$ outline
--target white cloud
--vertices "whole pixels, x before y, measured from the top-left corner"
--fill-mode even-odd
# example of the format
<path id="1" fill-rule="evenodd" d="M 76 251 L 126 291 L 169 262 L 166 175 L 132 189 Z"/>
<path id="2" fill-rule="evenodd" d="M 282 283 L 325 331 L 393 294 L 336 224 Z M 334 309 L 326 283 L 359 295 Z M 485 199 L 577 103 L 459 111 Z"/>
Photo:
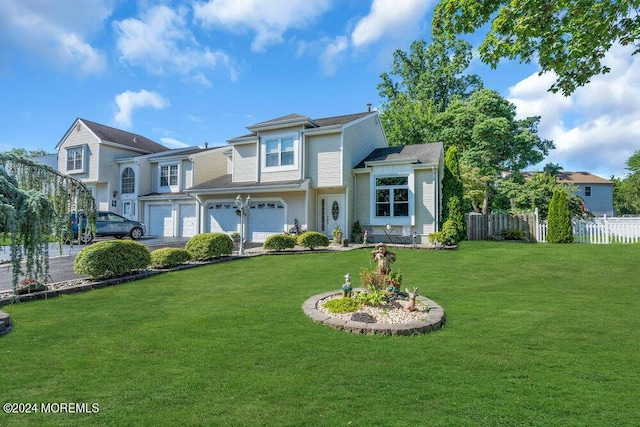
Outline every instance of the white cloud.
<path id="1" fill-rule="evenodd" d="M 351 35 L 352 44 L 356 47 L 361 47 L 389 37 L 400 38 L 413 37 L 418 31 L 422 20 L 433 4 L 433 0 L 405 0 L 401 1 L 393 0 L 374 0 L 369 14 L 358 22 L 354 30 Z"/>
<path id="2" fill-rule="evenodd" d="M 554 74 L 532 75 L 510 88 L 508 98 L 516 105 L 519 117 L 541 115 L 539 131 L 540 136 L 554 141 L 556 148 L 545 162 L 558 163 L 569 171 L 583 170 L 601 175 L 607 178 L 613 175 L 621 177 L 625 174 L 625 162 L 634 152 L 640 149 L 640 117 L 637 112 L 640 111 L 640 58 L 631 56 L 631 49 L 616 46 L 605 56 L 605 62 L 613 70 L 607 74 L 594 77 L 589 84 L 576 90 L 569 99 L 546 91 L 555 79 Z"/>
<path id="3" fill-rule="evenodd" d="M 170 148 L 181 148 L 188 147 L 189 145 L 178 140 L 170 137 L 161 137 L 160 140 L 162 144 Z"/>
<path id="4" fill-rule="evenodd" d="M 221 26 L 233 31 L 250 30 L 256 34 L 251 46 L 252 51 L 263 52 L 268 45 L 282 42 L 284 33 L 291 28 L 304 28 L 329 9 L 332 0 L 273 0 L 269 1 L 259 0 L 210 0 L 206 2 L 199 2 L 194 5 L 194 17 L 202 23 L 207 28 Z"/>
<path id="5" fill-rule="evenodd" d="M 150 92 L 143 89 L 137 92 L 126 91 L 115 96 L 115 102 L 119 110 L 114 117 L 114 121 L 120 126 L 127 128 L 130 128 L 132 124 L 132 115 L 135 109 L 150 107 L 157 109 L 157 110 L 166 108 L 170 105 L 169 101 L 156 92 Z"/>
<path id="6" fill-rule="evenodd" d="M 338 65 L 342 58 L 343 53 L 348 49 L 348 39 L 344 36 L 337 36 L 336 38 L 326 41 L 326 46 L 319 58 L 324 74 L 328 76 L 334 75 L 337 69 Z"/>
<path id="7" fill-rule="evenodd" d="M 0 40 L 6 47 L 11 47 L 29 56 L 36 56 L 59 67 L 76 71 L 78 70 L 83 74 L 94 74 L 102 72 L 106 66 L 105 54 L 92 46 L 87 39 L 96 32 L 103 29 L 103 25 L 113 10 L 113 0 L 89 0 L 81 2 L 70 0 L 60 0 L 53 2 L 34 0 L 22 0 L 20 1 L 3 1 L 0 10 Z"/>
<path id="8" fill-rule="evenodd" d="M 230 79 L 235 81 L 237 77 L 237 72 L 230 57 L 224 52 L 199 45 L 188 26 L 186 18 L 187 9 L 183 7 L 175 10 L 163 5 L 147 9 L 140 18 L 130 18 L 114 22 L 114 27 L 118 35 L 117 46 L 122 61 L 138 66 L 142 66 L 151 72 L 159 75 L 168 74 L 183 74 L 187 75 L 194 73 L 191 80 L 207 86 L 212 85 L 200 70 L 204 69 L 214 70 L 219 67 L 228 70 Z"/>

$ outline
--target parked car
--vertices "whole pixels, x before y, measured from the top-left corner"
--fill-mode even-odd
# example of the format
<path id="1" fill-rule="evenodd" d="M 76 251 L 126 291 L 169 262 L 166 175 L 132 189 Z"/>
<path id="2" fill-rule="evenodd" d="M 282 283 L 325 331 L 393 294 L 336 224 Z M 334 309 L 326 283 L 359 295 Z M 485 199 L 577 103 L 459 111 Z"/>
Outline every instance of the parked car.
<path id="1" fill-rule="evenodd" d="M 113 236 L 119 239 L 128 235 L 131 239 L 136 240 L 140 238 L 146 234 L 146 228 L 144 224 L 140 222 L 131 220 L 114 213 L 106 211 L 98 211 L 96 219 L 96 237 Z M 93 240 L 93 236 L 89 233 L 85 233 L 86 223 L 86 217 L 80 214 L 81 222 L 80 227 L 76 214 L 71 214 L 71 224 L 74 235 L 74 239 L 83 244 L 88 244 Z M 79 237 L 78 233 L 80 228 L 82 231 Z"/>

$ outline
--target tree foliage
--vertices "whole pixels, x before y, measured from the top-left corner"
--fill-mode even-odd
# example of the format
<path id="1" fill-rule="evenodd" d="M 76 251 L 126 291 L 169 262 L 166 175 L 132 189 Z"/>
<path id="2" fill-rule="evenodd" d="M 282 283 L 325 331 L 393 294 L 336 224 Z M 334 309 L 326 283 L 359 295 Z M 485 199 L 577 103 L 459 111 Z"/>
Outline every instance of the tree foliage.
<path id="1" fill-rule="evenodd" d="M 442 196 L 443 201 L 441 227 L 446 220 L 453 220 L 458 232 L 456 237 L 456 241 L 460 241 L 466 237 L 466 225 L 463 210 L 464 191 L 459 164 L 457 147 L 454 146 L 447 149 L 444 161 L 444 172 Z"/>
<path id="2" fill-rule="evenodd" d="M 549 207 L 549 212 L 547 224 L 547 243 L 569 243 L 573 242 L 573 230 L 571 220 L 571 215 L 569 210 L 569 206 L 566 193 L 560 189 L 556 189 L 553 194 Z"/>
<path id="3" fill-rule="evenodd" d="M 550 89 L 554 92 L 561 91 L 565 96 L 574 92 L 576 88 L 585 85 L 593 76 L 609 72 L 609 68 L 602 63 L 605 54 L 614 44 L 634 45 L 633 55 L 640 51 L 640 17 L 638 13 L 640 0 L 603 0 L 563 0 L 555 1 L 541 0 L 521 1 L 491 0 L 440 0 L 435 10 L 432 25 L 433 34 L 454 36 L 465 33 L 473 33 L 491 22 L 490 29 L 479 49 L 481 60 L 495 68 L 502 59 L 518 59 L 526 64 L 532 61 L 539 62 L 542 72 L 555 72 L 557 79 Z"/>
<path id="4" fill-rule="evenodd" d="M 379 94 L 384 100 L 381 110 L 381 119 L 390 145 L 395 146 L 419 143 L 426 143 L 436 141 L 431 126 L 434 114 L 443 111 L 456 98 L 466 98 L 475 90 L 483 86 L 481 80 L 477 75 L 468 75 L 464 74 L 472 58 L 471 45 L 463 41 L 442 37 L 434 37 L 433 43 L 429 44 L 423 40 L 417 40 L 412 43 L 409 52 L 395 50 L 390 72 L 381 74 L 381 81 L 378 85 Z"/>
<path id="5" fill-rule="evenodd" d="M 619 215 L 631 214 L 635 215 L 640 214 L 640 151 L 636 151 L 626 162 L 626 168 L 629 172 L 624 179 L 620 179 L 612 178 L 613 184 L 613 199 L 615 212 Z"/>
<path id="6" fill-rule="evenodd" d="M 47 166 L 35 163 L 21 156 L 0 153 L 0 237 L 10 240 L 10 253 L 12 268 L 12 285 L 15 293 L 20 275 L 24 274 L 26 279 L 32 279 L 41 284 L 48 278 L 48 260 L 49 242 L 53 237 L 61 246 L 65 238 L 65 231 L 70 229 L 70 211 L 75 210 L 83 210 L 91 219 L 88 224 L 88 232 L 95 232 L 95 202 L 90 192 L 82 182 L 60 173 Z M 25 260 L 25 271 L 21 271 L 21 263 Z"/>

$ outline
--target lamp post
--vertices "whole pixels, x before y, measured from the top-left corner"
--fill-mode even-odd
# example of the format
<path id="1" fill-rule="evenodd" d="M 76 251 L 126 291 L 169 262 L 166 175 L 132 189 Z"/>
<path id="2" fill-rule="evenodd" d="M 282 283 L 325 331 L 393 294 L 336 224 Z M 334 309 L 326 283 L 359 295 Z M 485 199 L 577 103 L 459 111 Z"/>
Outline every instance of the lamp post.
<path id="1" fill-rule="evenodd" d="M 244 255 L 245 235 L 244 222 L 244 218 L 247 214 L 248 210 L 252 204 L 249 194 L 244 202 L 239 193 L 235 200 L 235 207 L 239 210 L 240 220 L 240 236 L 239 255 Z"/>

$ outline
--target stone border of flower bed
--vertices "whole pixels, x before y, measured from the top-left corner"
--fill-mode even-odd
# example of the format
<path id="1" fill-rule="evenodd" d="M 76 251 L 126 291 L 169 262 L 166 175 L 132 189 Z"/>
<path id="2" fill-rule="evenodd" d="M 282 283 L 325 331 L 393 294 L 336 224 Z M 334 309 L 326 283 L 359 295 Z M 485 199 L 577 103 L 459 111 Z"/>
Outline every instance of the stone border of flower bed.
<path id="1" fill-rule="evenodd" d="M 416 300 L 426 305 L 430 308 L 425 321 L 412 321 L 405 324 L 389 324 L 367 323 L 349 320 L 345 320 L 320 312 L 318 308 L 319 302 L 324 299 L 336 295 L 341 294 L 341 292 L 332 291 L 313 296 L 305 301 L 302 307 L 305 314 L 315 322 L 331 327 L 335 329 L 342 330 L 356 334 L 376 335 L 405 335 L 403 336 L 425 334 L 442 328 L 445 323 L 445 314 L 443 308 L 434 301 L 423 296 L 417 295 Z"/>

